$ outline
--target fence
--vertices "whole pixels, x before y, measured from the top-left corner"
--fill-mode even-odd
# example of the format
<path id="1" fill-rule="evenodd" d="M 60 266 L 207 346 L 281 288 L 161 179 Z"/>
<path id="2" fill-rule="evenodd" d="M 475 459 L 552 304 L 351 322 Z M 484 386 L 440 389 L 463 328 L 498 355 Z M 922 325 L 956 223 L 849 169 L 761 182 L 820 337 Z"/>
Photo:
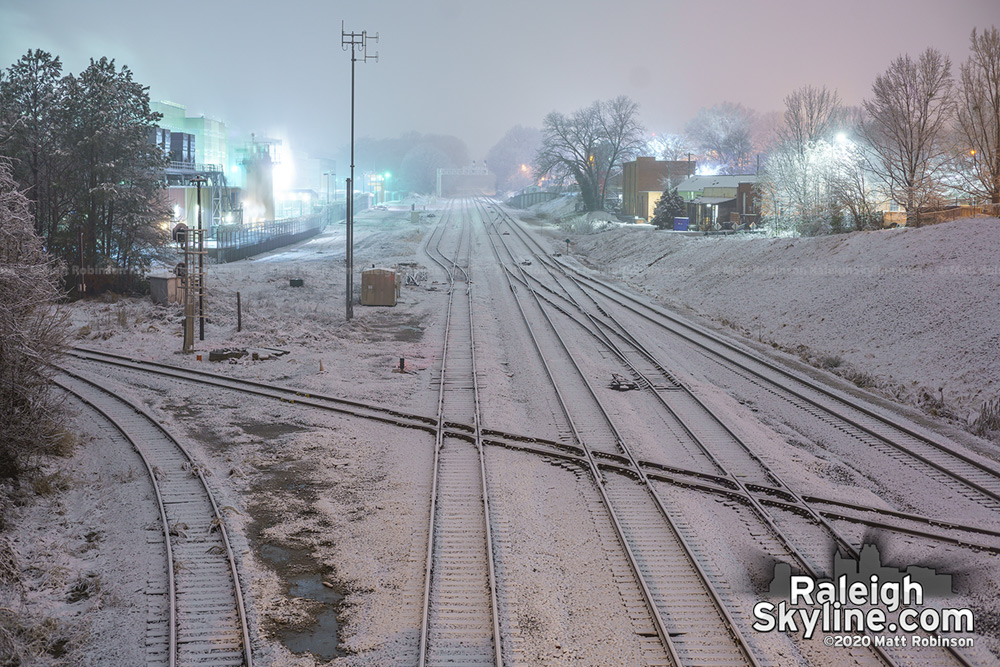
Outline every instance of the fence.
<path id="1" fill-rule="evenodd" d="M 216 228 L 215 248 L 208 248 L 208 255 L 214 258 L 220 263 L 235 261 L 292 244 L 318 234 L 324 226 L 324 214 L 317 214 L 288 220 L 262 222 L 228 228 L 224 225 Z"/>
<path id="2" fill-rule="evenodd" d="M 967 218 L 984 217 L 1000 217 L 1000 204 L 986 204 L 984 205 L 963 205 L 939 211 L 918 213 L 910 217 L 907 221 L 907 225 L 918 226 L 925 226 Z"/>
<path id="3" fill-rule="evenodd" d="M 217 226 L 215 232 L 215 247 L 207 248 L 208 255 L 220 263 L 235 261 L 292 244 L 318 234 L 325 226 L 346 218 L 346 200 L 328 204 L 320 213 L 286 220 L 258 222 L 247 225 Z M 367 209 L 370 199 L 368 195 L 355 195 L 354 212 Z"/>
<path id="4" fill-rule="evenodd" d="M 533 205 L 554 200 L 560 196 L 556 193 L 541 191 L 536 192 L 522 193 L 513 197 L 506 202 L 509 207 L 520 209 L 524 209 Z"/>

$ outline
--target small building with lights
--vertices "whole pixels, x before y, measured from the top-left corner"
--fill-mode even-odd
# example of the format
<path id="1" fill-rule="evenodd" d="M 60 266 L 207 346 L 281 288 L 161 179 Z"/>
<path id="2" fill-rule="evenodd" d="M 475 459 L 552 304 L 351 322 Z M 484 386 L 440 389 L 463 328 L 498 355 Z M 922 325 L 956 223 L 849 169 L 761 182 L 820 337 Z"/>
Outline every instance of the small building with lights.
<path id="1" fill-rule="evenodd" d="M 756 224 L 759 218 L 758 200 L 755 190 L 758 176 L 752 174 L 737 175 L 691 176 L 681 182 L 677 187 L 678 194 L 684 199 L 691 224 L 702 230 L 732 228 L 747 224 Z"/>

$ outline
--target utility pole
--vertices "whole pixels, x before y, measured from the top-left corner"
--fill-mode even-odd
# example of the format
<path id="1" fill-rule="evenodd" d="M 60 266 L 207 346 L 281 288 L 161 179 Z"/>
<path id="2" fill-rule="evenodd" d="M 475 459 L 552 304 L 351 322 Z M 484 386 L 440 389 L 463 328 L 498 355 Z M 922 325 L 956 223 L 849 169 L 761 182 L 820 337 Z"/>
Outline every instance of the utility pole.
<path id="1" fill-rule="evenodd" d="M 347 207 L 346 234 L 347 238 L 346 243 L 347 282 L 346 287 L 346 320 L 351 320 L 353 316 L 353 207 L 354 159 L 354 143 L 355 121 L 354 101 L 355 93 L 355 64 L 359 59 L 364 63 L 370 59 L 378 61 L 378 52 L 371 56 L 367 52 L 368 39 L 373 39 L 377 43 L 379 38 L 378 33 L 372 38 L 368 36 L 366 30 L 359 33 L 345 32 L 342 20 L 342 49 L 351 52 L 351 128 L 350 133 L 351 153 L 350 176 L 348 180 L 347 194 L 348 202 Z"/>
<path id="2" fill-rule="evenodd" d="M 198 296 L 199 340 L 204 341 L 204 323 L 205 319 L 204 306 L 204 268 L 203 264 L 204 256 L 204 233 L 202 225 L 201 186 L 208 181 L 204 177 L 199 175 L 189 182 L 196 184 L 197 188 L 197 239 L 198 271 L 195 277 Z M 188 266 L 189 274 L 193 267 Z"/>

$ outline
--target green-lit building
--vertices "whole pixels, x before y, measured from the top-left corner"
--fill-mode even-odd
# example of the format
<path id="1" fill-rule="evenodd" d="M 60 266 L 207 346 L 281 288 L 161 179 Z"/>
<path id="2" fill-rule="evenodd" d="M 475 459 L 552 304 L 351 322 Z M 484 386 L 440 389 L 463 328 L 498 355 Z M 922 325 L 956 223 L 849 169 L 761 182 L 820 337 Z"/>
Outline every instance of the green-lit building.
<path id="1" fill-rule="evenodd" d="M 186 106 L 167 101 L 150 102 L 151 109 L 164 115 L 158 126 L 174 133 L 184 133 L 194 136 L 195 163 L 199 165 L 216 165 L 221 169 L 228 169 L 231 164 L 231 157 L 228 145 L 227 130 L 224 122 L 202 116 L 195 117 L 187 116 Z"/>

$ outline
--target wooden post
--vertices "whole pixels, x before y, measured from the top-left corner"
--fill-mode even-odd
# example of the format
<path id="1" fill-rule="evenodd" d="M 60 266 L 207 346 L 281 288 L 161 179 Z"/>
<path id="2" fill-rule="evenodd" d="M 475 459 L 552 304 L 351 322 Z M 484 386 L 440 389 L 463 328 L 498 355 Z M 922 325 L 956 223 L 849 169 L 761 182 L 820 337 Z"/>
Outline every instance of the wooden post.
<path id="1" fill-rule="evenodd" d="M 242 327 L 241 310 L 241 296 L 238 290 L 236 294 L 237 302 L 237 331 L 240 332 Z"/>

